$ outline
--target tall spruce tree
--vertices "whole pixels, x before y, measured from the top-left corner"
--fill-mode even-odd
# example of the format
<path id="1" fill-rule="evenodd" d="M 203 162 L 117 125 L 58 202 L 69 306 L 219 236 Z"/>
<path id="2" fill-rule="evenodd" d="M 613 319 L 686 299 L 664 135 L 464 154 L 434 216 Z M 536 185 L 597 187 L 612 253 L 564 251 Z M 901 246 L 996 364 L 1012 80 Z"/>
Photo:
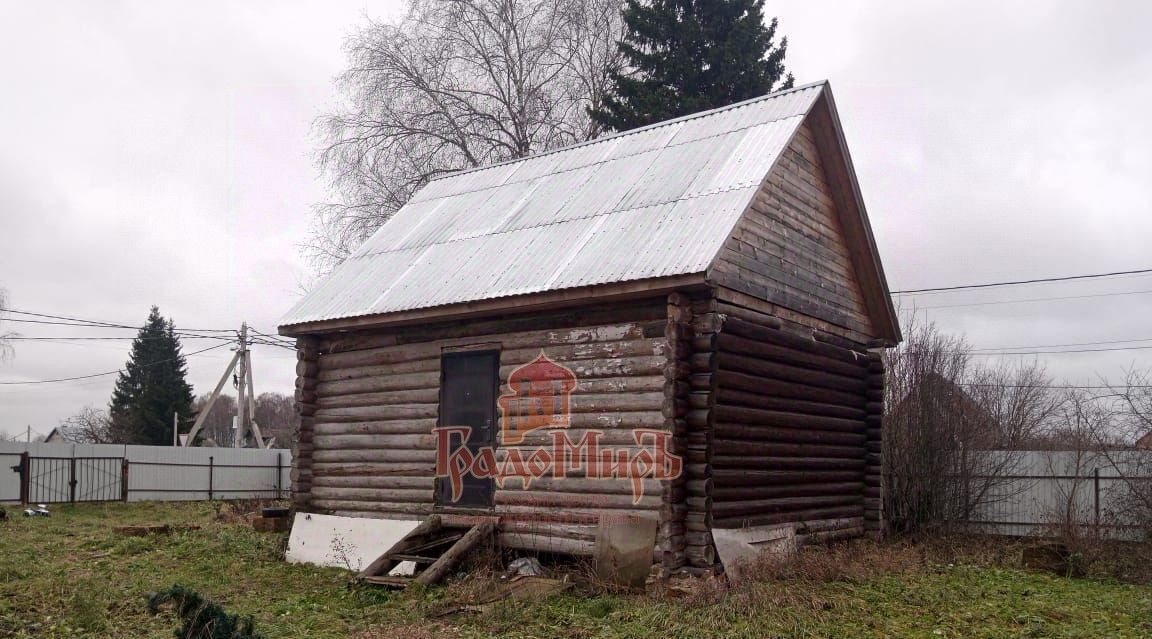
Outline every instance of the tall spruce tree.
<path id="1" fill-rule="evenodd" d="M 624 131 L 668 119 L 730 104 L 792 86 L 793 78 L 784 68 L 787 38 L 773 45 L 778 21 L 774 18 L 765 26 L 762 0 L 627 0 L 623 13 L 628 32 L 618 46 L 628 61 L 628 72 L 611 72 L 612 87 L 601 108 L 589 112 L 595 121 L 617 131 Z"/>
<path id="2" fill-rule="evenodd" d="M 173 414 L 177 412 L 182 420 L 192 416 L 193 391 L 186 379 L 186 362 L 172 322 L 162 317 L 157 307 L 153 306 L 146 322 L 133 342 L 129 360 L 117 380 L 111 401 L 110 412 L 113 433 L 117 440 L 127 443 L 155 445 L 170 445 L 172 441 Z"/>

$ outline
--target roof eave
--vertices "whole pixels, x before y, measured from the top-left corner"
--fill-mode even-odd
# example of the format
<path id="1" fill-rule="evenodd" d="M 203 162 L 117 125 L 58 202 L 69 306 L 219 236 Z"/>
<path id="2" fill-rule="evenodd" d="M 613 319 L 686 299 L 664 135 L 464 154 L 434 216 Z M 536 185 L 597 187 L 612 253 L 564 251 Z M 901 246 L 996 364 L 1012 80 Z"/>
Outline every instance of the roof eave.
<path id="1" fill-rule="evenodd" d="M 288 337 L 397 327 L 434 321 L 456 321 L 512 312 L 523 313 L 577 306 L 591 302 L 615 302 L 667 294 L 672 292 L 706 287 L 705 272 L 694 273 L 606 284 L 591 285 L 529 294 L 485 299 L 454 304 L 377 314 L 281 325 L 277 328 L 279 334 Z"/>

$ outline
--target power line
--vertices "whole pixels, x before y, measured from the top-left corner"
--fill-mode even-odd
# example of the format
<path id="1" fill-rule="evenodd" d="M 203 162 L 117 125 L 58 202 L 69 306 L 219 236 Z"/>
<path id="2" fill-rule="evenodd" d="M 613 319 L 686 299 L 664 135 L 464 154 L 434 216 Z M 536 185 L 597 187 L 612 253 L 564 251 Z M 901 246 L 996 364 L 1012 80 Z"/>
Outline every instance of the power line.
<path id="1" fill-rule="evenodd" d="M 95 327 L 119 328 L 136 330 L 140 330 L 142 326 L 135 326 L 127 324 L 107 322 L 82 318 L 25 311 L 14 309 L 3 309 L 3 312 L 57 320 L 65 320 L 71 322 L 76 322 Z M 226 333 L 235 332 L 235 329 L 198 329 L 184 328 L 179 330 L 189 332 L 212 333 L 210 332 Z M 24 320 L 8 318 L 3 321 L 35 322 L 32 320 Z"/>
<path id="2" fill-rule="evenodd" d="M 1152 349 L 1152 345 L 1147 346 L 1138 346 L 1090 349 L 1058 350 L 1039 350 L 1025 351 L 1003 352 L 973 352 L 970 354 L 981 356 L 1012 355 L 1060 354 L 1087 353 L 1138 350 L 1147 350 Z"/>
<path id="3" fill-rule="evenodd" d="M 123 369 L 117 369 L 117 370 L 80 376 L 47 380 L 39 380 L 15 382 L 0 382 L 0 385 L 28 385 L 54 383 L 73 381 L 93 378 L 121 373 Z M 188 357 L 223 347 L 228 345 L 228 343 L 222 343 L 184 355 L 184 357 Z M 149 367 L 165 363 L 176 361 L 175 357 L 142 365 L 142 367 Z"/>
<path id="4" fill-rule="evenodd" d="M 1055 348 L 1104 345 L 1152 341 L 1152 338 L 1142 338 L 1138 339 L 1112 340 L 1104 341 L 1058 344 L 1033 345 L 976 348 L 970 350 L 974 352 L 983 351 L 1013 350 L 1039 348 Z"/>
<path id="5" fill-rule="evenodd" d="M 1067 300 L 1109 297 L 1152 293 L 1152 289 L 1147 290 L 1127 291 L 1093 294 L 1036 298 L 1031 298 L 964 303 L 941 305 L 920 306 L 912 307 L 915 310 L 943 309 L 978 306 L 999 305 L 1021 303 L 1041 302 Z"/>
<path id="6" fill-rule="evenodd" d="M 941 287 L 892 291 L 891 295 L 907 295 L 951 291 L 976 289 L 1042 283 L 1102 278 L 1126 275 L 1148 274 L 1152 273 L 1152 268 L 1134 270 L 1092 274 L 1086 274 L 1025 280 L 1010 281 Z"/>

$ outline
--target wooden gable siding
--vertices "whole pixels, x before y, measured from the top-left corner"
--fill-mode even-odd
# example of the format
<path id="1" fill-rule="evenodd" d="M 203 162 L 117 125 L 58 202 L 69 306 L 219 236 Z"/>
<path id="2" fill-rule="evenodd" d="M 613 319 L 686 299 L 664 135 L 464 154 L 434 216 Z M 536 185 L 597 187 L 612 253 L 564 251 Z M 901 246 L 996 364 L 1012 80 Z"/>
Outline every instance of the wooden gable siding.
<path id="1" fill-rule="evenodd" d="M 846 336 L 874 336 L 876 331 L 865 303 L 812 129 L 805 123 L 800 128 L 721 251 L 710 273 L 710 279 L 721 286 L 758 298 L 813 319 L 845 329 Z"/>
<path id="2" fill-rule="evenodd" d="M 425 517 L 434 511 L 435 440 L 432 431 L 438 421 L 441 354 L 465 348 L 499 348 L 501 393 L 509 393 L 508 376 L 516 368 L 533 360 L 540 352 L 575 371 L 580 382 L 571 397 L 570 440 L 576 441 L 591 428 L 606 432 L 601 444 L 615 448 L 636 448 L 631 429 L 675 429 L 687 384 L 677 379 L 686 369 L 686 354 L 675 337 L 685 330 L 671 328 L 690 320 L 668 309 L 687 304 L 677 296 L 623 304 L 382 331 L 359 331 L 302 339 L 297 395 L 302 416 L 300 441 L 294 461 L 294 497 L 299 508 L 341 515 L 392 518 Z M 630 480 L 585 479 L 576 473 L 566 479 L 539 479 L 526 490 L 518 479 L 496 487 L 494 514 L 501 516 L 499 543 L 509 547 L 591 555 L 599 515 L 657 514 L 662 523 L 655 559 L 670 564 L 683 563 L 683 483 L 644 479 L 644 496 L 634 504 Z M 546 445 L 550 440 L 545 432 L 528 433 L 523 447 Z M 497 458 L 501 461 L 509 448 L 498 446 Z"/>

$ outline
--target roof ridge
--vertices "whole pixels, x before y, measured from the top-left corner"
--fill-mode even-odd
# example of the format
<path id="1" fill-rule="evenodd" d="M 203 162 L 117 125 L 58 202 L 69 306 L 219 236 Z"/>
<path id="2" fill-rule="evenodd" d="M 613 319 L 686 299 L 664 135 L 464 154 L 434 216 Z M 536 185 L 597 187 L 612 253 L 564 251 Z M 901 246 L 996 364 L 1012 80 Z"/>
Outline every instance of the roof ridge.
<path id="1" fill-rule="evenodd" d="M 547 150 L 521 157 L 447 173 L 430 180 L 427 184 L 462 175 L 537 158 L 581 147 L 613 140 L 668 126 L 682 122 L 708 116 L 797 92 L 828 84 L 829 80 L 825 79 L 751 98 L 720 107 L 685 115 L 636 128 Z"/>

